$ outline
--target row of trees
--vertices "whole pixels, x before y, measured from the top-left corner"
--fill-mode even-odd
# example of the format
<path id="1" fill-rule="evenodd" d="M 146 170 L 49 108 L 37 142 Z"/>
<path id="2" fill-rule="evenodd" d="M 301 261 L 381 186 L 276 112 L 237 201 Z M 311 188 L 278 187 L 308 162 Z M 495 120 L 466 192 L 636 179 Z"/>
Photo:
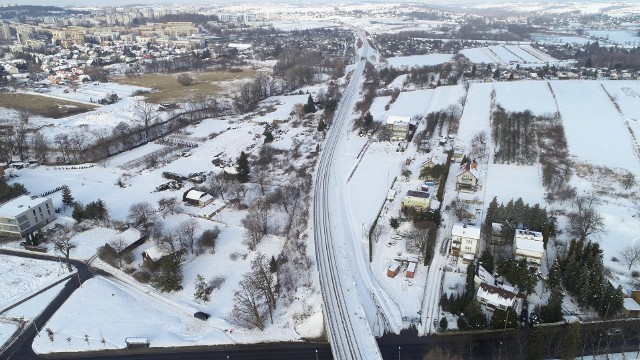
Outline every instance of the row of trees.
<path id="1" fill-rule="evenodd" d="M 556 227 L 555 220 L 549 217 L 546 208 L 542 207 L 537 203 L 532 206 L 523 202 L 522 198 L 518 198 L 516 201 L 510 200 L 506 205 L 502 203 L 498 204 L 497 197 L 494 197 L 487 208 L 485 219 L 485 233 L 489 235 L 499 235 L 497 234 L 492 234 L 492 224 L 495 223 L 503 224 L 502 229 L 502 234 L 498 234 L 504 239 L 512 239 L 515 234 L 515 229 L 517 225 L 529 230 L 542 232 L 545 245 L 545 247 L 549 237 L 555 233 Z"/>
<path id="2" fill-rule="evenodd" d="M 502 163 L 532 164 L 537 160 L 538 152 L 535 136 L 533 131 L 534 123 L 537 119 L 531 111 L 527 110 L 520 112 L 508 112 L 498 104 L 493 112 L 491 125 L 492 129 L 492 137 L 495 143 L 497 149 L 494 155 L 494 161 Z"/>
<path id="3" fill-rule="evenodd" d="M 560 255 L 550 270 L 549 277 L 560 275 L 562 282 L 569 293 L 576 297 L 579 305 L 592 307 L 603 317 L 611 317 L 615 315 L 621 310 L 623 301 L 622 291 L 613 287 L 604 275 L 603 254 L 599 244 L 583 239 L 575 239 L 570 242 L 567 254 Z"/>

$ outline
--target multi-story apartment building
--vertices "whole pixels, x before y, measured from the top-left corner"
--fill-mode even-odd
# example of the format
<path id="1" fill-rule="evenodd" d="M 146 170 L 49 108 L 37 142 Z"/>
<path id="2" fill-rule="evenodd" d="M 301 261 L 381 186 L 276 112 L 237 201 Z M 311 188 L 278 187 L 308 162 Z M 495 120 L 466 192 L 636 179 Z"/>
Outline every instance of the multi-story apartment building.
<path id="1" fill-rule="evenodd" d="M 33 197 L 27 195 L 23 195 L 0 206 L 0 236 L 5 236 L 19 238 L 26 237 L 50 222 L 54 220 L 56 216 L 51 198 Z"/>

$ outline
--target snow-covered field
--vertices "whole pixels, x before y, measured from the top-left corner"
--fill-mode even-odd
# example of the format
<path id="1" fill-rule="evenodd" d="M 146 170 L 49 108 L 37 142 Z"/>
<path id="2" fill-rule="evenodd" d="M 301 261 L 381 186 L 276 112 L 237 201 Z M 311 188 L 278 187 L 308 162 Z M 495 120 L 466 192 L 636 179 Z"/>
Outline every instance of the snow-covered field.
<path id="1" fill-rule="evenodd" d="M 438 65 L 450 61 L 454 55 L 448 54 L 428 54 L 426 55 L 417 55 L 409 56 L 393 57 L 387 59 L 388 63 L 391 67 L 400 68 L 404 67 L 409 68 L 417 66 L 427 66 Z"/>
<path id="2" fill-rule="evenodd" d="M 0 319 L 0 347 L 7 342 L 12 335 L 18 330 L 18 325 L 10 322 L 4 322 L 4 321 Z"/>
<path id="3" fill-rule="evenodd" d="M 56 262 L 31 259 L 12 256 L 0 255 L 0 310 L 5 307 L 48 286 L 58 280 L 68 275 L 66 267 L 61 264 Z"/>
<path id="4" fill-rule="evenodd" d="M 532 64 L 543 64 L 557 62 L 554 58 L 528 45 L 493 45 L 493 46 L 473 48 L 461 50 L 460 53 L 466 56 L 471 62 L 478 63 L 484 63 L 507 64 L 511 63 Z"/>

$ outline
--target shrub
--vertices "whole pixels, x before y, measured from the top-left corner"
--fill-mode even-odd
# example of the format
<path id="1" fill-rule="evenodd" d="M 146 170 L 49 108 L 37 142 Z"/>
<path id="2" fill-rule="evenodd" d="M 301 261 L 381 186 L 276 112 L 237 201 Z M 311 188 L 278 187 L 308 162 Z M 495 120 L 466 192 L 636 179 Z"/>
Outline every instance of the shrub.
<path id="1" fill-rule="evenodd" d="M 151 279 L 151 274 L 147 271 L 137 271 L 139 272 L 135 272 L 132 276 L 139 282 L 145 284 L 149 283 Z"/>
<path id="2" fill-rule="evenodd" d="M 639 271 L 633 270 L 635 271 L 632 271 L 631 275 L 633 278 L 637 278 L 640 277 L 640 271 Z"/>
<path id="3" fill-rule="evenodd" d="M 188 74 L 187 73 L 183 73 L 183 74 L 178 75 L 177 80 L 181 85 L 185 86 L 189 86 L 193 84 L 194 83 L 194 79 Z"/>

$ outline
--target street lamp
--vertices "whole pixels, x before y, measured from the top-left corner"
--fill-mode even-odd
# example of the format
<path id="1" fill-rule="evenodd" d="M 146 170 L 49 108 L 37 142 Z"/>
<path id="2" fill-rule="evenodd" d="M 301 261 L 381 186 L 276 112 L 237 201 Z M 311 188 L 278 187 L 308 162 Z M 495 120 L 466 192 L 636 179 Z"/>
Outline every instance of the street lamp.
<path id="1" fill-rule="evenodd" d="M 402 359 L 401 358 L 401 346 L 398 346 L 398 360 Z"/>
<path id="2" fill-rule="evenodd" d="M 315 352 L 316 360 L 318 360 L 318 351 L 316 348 Z"/>

